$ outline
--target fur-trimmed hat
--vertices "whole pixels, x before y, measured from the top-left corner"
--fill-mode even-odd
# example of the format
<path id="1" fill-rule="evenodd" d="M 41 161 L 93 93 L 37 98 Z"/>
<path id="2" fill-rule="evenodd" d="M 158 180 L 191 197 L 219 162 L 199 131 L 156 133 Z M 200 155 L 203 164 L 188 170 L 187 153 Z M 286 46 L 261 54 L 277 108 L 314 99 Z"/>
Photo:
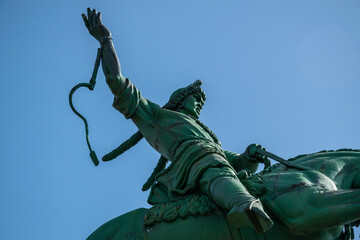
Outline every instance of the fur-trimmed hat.
<path id="1" fill-rule="evenodd" d="M 189 95 L 193 95 L 194 94 L 198 96 L 199 96 L 201 107 L 205 104 L 206 96 L 204 90 L 200 87 L 202 84 L 201 80 L 196 80 L 191 84 L 186 87 L 182 88 L 179 89 L 173 92 L 168 102 L 163 108 L 172 110 L 176 110 L 181 106 L 183 102 Z"/>

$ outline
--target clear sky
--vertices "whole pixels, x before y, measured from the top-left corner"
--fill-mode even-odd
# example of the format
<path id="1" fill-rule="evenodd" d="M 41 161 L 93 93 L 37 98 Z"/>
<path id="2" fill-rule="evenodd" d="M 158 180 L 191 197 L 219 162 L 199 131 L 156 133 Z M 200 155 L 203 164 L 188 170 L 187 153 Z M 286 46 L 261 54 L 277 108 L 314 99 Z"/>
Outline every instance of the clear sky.
<path id="1" fill-rule="evenodd" d="M 103 22 L 112 32 L 124 76 L 129 77 L 148 99 L 163 105 L 174 90 L 187 85 L 197 79 L 201 79 L 208 99 L 199 118 L 219 136 L 225 149 L 241 153 L 251 143 L 262 144 L 270 151 L 285 158 L 326 149 L 360 148 L 360 112 L 360 1 L 353 0 L 343 1 L 320 0 L 316 1 L 241 1 L 230 0 L 166 1 L 154 0 L 52 1 L 46 0 L 20 1 L 0 1 L 0 27 L 1 69 L 0 106 L 1 111 L 0 138 L 1 161 L 0 168 L 0 240 L 30 239 L 35 240 L 62 239 L 73 240 L 84 239 L 103 223 L 130 210 L 146 206 L 147 192 L 141 192 L 142 185 L 151 173 L 159 156 L 144 140 L 118 159 L 95 167 L 88 156 L 83 123 L 71 110 L 68 104 L 68 93 L 76 83 L 89 82 L 98 44 L 88 33 L 80 17 L 88 6 L 102 11 Z M 99 157 L 110 151 L 136 131 L 135 126 L 112 107 L 112 97 L 100 69 L 94 92 L 83 88 L 74 94 L 74 104 L 88 119 L 90 127 L 90 140 Z"/>

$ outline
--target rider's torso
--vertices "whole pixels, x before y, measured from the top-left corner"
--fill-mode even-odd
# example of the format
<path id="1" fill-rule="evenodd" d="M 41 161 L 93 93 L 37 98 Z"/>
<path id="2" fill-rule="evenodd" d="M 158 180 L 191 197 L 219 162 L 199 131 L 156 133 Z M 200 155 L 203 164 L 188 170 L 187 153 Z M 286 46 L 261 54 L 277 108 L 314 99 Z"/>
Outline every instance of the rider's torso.
<path id="1" fill-rule="evenodd" d="M 215 144 L 214 141 L 208 132 L 196 122 L 196 120 L 184 114 L 177 112 L 160 108 L 158 105 L 148 100 L 145 102 L 140 102 L 136 113 L 132 118 L 132 119 L 149 144 L 162 155 L 171 161 L 172 161 L 177 151 L 182 144 L 191 141 L 193 142 L 200 141 L 211 144 Z"/>

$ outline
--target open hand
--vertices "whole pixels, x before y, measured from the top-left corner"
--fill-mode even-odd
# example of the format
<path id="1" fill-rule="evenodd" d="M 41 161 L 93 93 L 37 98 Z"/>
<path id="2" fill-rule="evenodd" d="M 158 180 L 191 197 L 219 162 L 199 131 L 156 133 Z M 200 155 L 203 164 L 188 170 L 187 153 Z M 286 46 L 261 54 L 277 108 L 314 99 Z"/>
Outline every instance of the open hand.
<path id="1" fill-rule="evenodd" d="M 101 19 L 101 12 L 97 13 L 95 9 L 91 10 L 90 8 L 87 8 L 87 16 L 84 14 L 82 14 L 82 17 L 87 28 L 89 32 L 95 39 L 99 41 L 101 45 L 108 39 L 111 38 L 111 34 L 109 30 L 102 24 Z"/>

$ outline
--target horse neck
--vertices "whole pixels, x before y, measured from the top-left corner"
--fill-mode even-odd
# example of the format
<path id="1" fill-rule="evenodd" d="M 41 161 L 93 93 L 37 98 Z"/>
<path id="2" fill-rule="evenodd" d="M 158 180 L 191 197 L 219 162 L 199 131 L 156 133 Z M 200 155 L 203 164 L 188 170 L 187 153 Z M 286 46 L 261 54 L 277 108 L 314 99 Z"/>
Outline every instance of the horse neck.
<path id="1" fill-rule="evenodd" d="M 344 167 L 344 169 L 343 174 L 345 178 L 350 178 L 348 179 L 351 180 L 351 183 L 347 185 L 349 186 L 344 186 L 345 189 L 345 187 L 348 189 L 360 189 L 360 153 L 358 158 L 354 158 L 352 162 L 346 167 Z M 352 176 L 352 179 L 349 179 L 351 178 Z"/>
<path id="2" fill-rule="evenodd" d="M 360 188 L 360 152 L 344 151 L 331 152 L 319 153 L 313 155 L 309 155 L 296 162 L 303 164 L 316 170 L 320 172 L 328 177 L 334 181 L 338 188 L 345 189 L 350 189 L 356 187 Z"/>

